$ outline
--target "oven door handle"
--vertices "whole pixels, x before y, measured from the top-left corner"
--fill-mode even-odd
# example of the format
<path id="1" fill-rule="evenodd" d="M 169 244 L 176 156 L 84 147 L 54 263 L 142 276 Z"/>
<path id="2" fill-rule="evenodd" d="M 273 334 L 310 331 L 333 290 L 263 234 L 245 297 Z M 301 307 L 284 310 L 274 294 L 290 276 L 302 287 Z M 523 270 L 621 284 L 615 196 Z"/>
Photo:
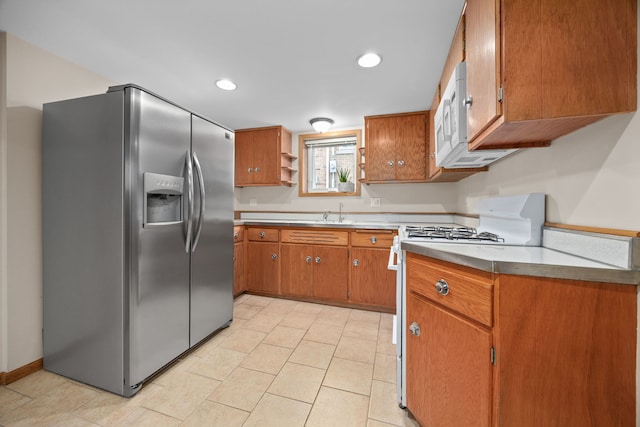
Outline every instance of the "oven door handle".
<path id="1" fill-rule="evenodd" d="M 387 265 L 388 270 L 392 270 L 396 271 L 398 270 L 398 266 L 396 262 L 394 262 L 394 256 L 396 253 L 395 248 L 395 244 L 390 247 L 388 263 L 388 267 Z"/>

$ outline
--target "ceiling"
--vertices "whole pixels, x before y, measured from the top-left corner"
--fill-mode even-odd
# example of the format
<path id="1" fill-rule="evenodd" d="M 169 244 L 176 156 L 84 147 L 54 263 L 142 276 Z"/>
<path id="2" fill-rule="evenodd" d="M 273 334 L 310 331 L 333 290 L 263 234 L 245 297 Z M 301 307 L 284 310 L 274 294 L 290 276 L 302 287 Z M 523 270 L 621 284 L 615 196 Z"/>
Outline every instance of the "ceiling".
<path id="1" fill-rule="evenodd" d="M 321 1 L 291 0 L 0 0 L 0 29 L 42 48 L 118 83 L 135 83 L 202 115 L 234 129 L 275 125 L 283 125 L 294 132 L 313 132 L 308 122 L 312 117 L 325 116 L 334 119 L 336 129 L 362 125 L 363 116 L 429 109 L 464 0 L 325 0 Z M 357 67 L 356 58 L 367 51 L 375 51 L 384 57 L 381 65 L 371 70 Z M 228 92 L 217 89 L 215 81 L 222 78 L 232 79 L 237 85 L 237 90 Z"/>

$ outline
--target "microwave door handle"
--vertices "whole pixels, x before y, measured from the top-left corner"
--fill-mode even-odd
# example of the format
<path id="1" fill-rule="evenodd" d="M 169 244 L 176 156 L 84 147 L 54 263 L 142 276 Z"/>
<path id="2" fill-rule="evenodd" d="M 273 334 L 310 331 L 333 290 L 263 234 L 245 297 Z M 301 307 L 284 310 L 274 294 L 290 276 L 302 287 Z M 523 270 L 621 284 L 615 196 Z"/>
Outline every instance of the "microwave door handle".
<path id="1" fill-rule="evenodd" d="M 451 141 L 452 136 L 451 121 L 451 99 L 443 99 L 443 129 L 444 141 Z M 447 132 L 448 129 L 448 134 Z"/>
<path id="2" fill-rule="evenodd" d="M 190 150 L 187 150 L 185 160 L 187 180 L 187 211 L 186 226 L 185 249 L 186 253 L 190 252 L 191 245 L 192 231 L 193 201 L 194 196 L 193 187 L 193 171 Z"/>
<path id="3" fill-rule="evenodd" d="M 199 195 L 200 199 L 198 220 L 194 238 L 191 251 L 195 252 L 201 234 L 203 223 L 203 219 L 205 208 L 205 191 L 204 180 L 201 166 L 199 160 L 195 151 L 193 153 L 193 163 L 195 167 L 196 172 L 199 183 Z"/>

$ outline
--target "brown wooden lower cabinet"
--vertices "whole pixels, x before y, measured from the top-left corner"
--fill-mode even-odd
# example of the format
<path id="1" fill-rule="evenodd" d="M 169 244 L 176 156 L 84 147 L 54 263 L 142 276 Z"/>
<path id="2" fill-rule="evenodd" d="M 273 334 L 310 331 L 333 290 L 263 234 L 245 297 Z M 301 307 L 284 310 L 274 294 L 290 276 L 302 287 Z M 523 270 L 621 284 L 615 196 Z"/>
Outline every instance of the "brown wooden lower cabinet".
<path id="1" fill-rule="evenodd" d="M 239 295 L 246 290 L 245 269 L 244 243 L 234 243 L 234 278 L 233 293 L 234 297 Z"/>
<path id="2" fill-rule="evenodd" d="M 637 299 L 635 286 L 537 277 L 492 274 L 413 254 L 407 254 L 407 407 L 423 426 L 546 426 L 570 427 L 595 426 L 635 426 L 636 400 Z M 436 282 L 441 279 L 448 283 L 447 295 L 436 290 Z"/>
<path id="3" fill-rule="evenodd" d="M 250 242 L 247 243 L 246 262 L 246 270 L 247 290 L 274 295 L 280 294 L 279 272 L 280 262 L 279 247 L 279 243 L 259 242 Z"/>
<path id="4" fill-rule="evenodd" d="M 381 249 L 354 247 L 351 250 L 351 273 L 349 291 L 349 300 L 354 303 L 370 305 L 395 310 L 396 302 L 396 272 L 387 269 L 389 252 L 389 248 Z"/>

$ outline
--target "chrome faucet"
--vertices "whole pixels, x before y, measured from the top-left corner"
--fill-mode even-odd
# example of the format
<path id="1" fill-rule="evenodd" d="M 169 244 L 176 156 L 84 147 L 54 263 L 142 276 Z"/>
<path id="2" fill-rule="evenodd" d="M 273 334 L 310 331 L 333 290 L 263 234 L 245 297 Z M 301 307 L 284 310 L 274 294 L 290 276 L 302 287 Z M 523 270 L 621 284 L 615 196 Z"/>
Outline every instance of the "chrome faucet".
<path id="1" fill-rule="evenodd" d="M 339 211 L 338 222 L 341 223 L 344 219 L 344 217 L 342 215 L 343 204 L 341 201 L 339 204 Z"/>
<path id="2" fill-rule="evenodd" d="M 332 211 L 324 211 L 323 216 L 323 221 L 326 222 L 328 221 L 328 217 L 331 212 Z"/>

